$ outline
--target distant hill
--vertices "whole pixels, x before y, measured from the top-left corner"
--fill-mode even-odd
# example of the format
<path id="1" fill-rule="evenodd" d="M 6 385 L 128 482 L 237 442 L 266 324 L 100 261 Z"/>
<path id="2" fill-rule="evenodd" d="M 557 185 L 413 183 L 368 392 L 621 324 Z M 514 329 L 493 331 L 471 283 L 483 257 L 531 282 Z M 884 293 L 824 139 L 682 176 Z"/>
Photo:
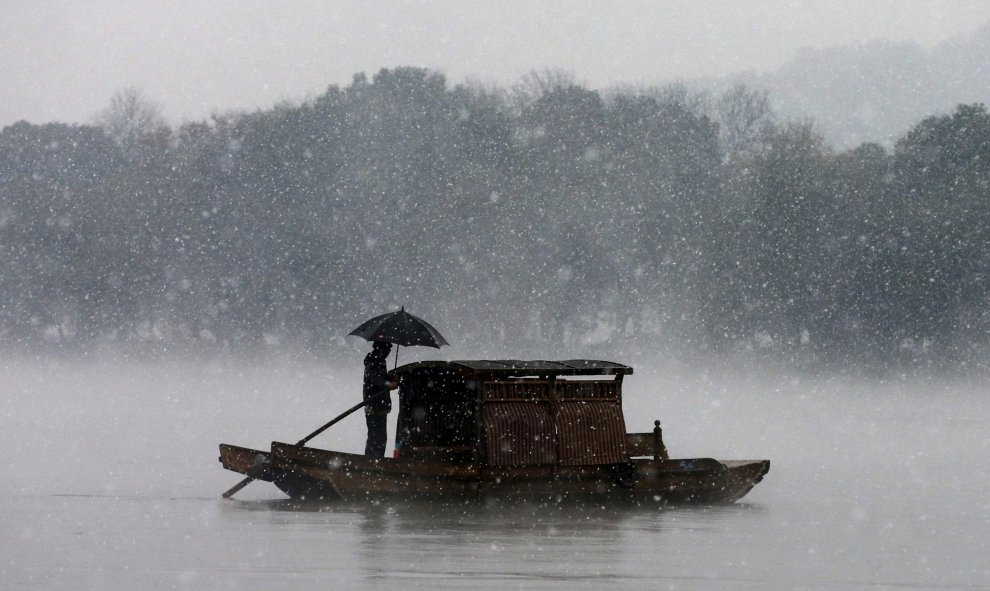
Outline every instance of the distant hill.
<path id="1" fill-rule="evenodd" d="M 850 148 L 867 141 L 890 145 L 926 116 L 950 113 L 960 103 L 990 102 L 990 22 L 971 36 L 955 38 L 928 51 L 914 43 L 871 42 L 861 45 L 805 50 L 777 71 L 769 74 L 741 74 L 719 84 L 743 82 L 751 86 L 768 89 L 775 109 L 782 118 L 812 118 L 830 142 L 837 148 Z"/>

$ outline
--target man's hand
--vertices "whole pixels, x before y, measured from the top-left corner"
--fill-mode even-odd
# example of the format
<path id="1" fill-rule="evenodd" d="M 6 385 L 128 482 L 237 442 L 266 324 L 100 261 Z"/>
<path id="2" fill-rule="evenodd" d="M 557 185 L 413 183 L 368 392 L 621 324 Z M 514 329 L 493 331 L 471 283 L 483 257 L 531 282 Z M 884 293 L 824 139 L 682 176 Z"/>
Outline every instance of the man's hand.
<path id="1" fill-rule="evenodd" d="M 389 380 L 388 385 L 389 390 L 394 390 L 399 387 L 399 383 L 395 381 L 390 381 Z"/>

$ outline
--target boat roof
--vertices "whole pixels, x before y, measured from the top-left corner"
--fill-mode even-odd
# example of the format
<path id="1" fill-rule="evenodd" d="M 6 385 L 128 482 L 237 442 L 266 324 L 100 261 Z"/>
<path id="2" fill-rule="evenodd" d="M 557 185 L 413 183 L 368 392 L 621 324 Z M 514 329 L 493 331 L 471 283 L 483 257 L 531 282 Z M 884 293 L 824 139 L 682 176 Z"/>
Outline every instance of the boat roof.
<path id="1" fill-rule="evenodd" d="M 399 374 L 416 372 L 424 370 L 449 370 L 468 371 L 472 373 L 483 373 L 496 374 L 507 377 L 514 376 L 553 375 L 628 375 L 633 373 L 633 367 L 608 361 L 581 359 L 559 361 L 537 360 L 469 360 L 437 361 L 423 361 L 404 365 L 393 371 Z"/>

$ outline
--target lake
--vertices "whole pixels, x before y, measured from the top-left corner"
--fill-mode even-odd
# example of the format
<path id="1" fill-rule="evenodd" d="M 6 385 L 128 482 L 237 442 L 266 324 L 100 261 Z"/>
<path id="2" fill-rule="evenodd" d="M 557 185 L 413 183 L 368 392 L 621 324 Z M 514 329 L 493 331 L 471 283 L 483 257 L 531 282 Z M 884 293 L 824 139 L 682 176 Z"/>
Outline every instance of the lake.
<path id="1" fill-rule="evenodd" d="M 291 503 L 270 483 L 254 482 L 228 502 L 218 496 L 242 478 L 217 463 L 218 442 L 265 448 L 271 440 L 296 441 L 359 400 L 361 353 L 340 366 L 290 360 L 248 363 L 228 361 L 84 362 L 11 359 L 0 361 L 0 468 L 0 588 L 31 590 L 409 588 L 438 589 L 990 589 L 990 501 L 986 471 L 990 454 L 990 390 L 983 379 L 896 378 L 888 381 L 802 375 L 728 367 L 713 369 L 647 359 L 630 362 L 637 370 L 624 384 L 628 430 L 649 431 L 655 418 L 663 421 L 665 440 L 672 457 L 767 458 L 772 461 L 768 477 L 738 504 L 712 507 L 632 507 L 505 505 L 302 505 Z M 312 441 L 309 445 L 357 452 L 363 449 L 364 426 L 359 412 Z"/>

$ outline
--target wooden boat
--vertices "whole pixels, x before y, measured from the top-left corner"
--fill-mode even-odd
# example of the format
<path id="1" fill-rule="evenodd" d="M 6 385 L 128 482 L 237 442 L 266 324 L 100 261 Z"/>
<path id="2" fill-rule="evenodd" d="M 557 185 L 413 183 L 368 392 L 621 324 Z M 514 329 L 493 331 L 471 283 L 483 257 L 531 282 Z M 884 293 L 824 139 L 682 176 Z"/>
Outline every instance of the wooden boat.
<path id="1" fill-rule="evenodd" d="M 292 498 L 360 500 L 455 496 L 484 499 L 538 498 L 554 500 L 583 497 L 642 502 L 724 503 L 739 500 L 757 484 L 769 470 L 769 460 L 717 460 L 710 458 L 669 459 L 658 420 L 652 433 L 627 433 L 622 408 L 622 379 L 634 369 L 614 362 L 587 360 L 550 361 L 474 360 L 466 361 L 428 361 L 403 365 L 389 374 L 400 383 L 395 458 L 378 458 L 276 442 L 266 451 L 220 444 L 220 460 L 225 468 L 273 483 Z"/>

